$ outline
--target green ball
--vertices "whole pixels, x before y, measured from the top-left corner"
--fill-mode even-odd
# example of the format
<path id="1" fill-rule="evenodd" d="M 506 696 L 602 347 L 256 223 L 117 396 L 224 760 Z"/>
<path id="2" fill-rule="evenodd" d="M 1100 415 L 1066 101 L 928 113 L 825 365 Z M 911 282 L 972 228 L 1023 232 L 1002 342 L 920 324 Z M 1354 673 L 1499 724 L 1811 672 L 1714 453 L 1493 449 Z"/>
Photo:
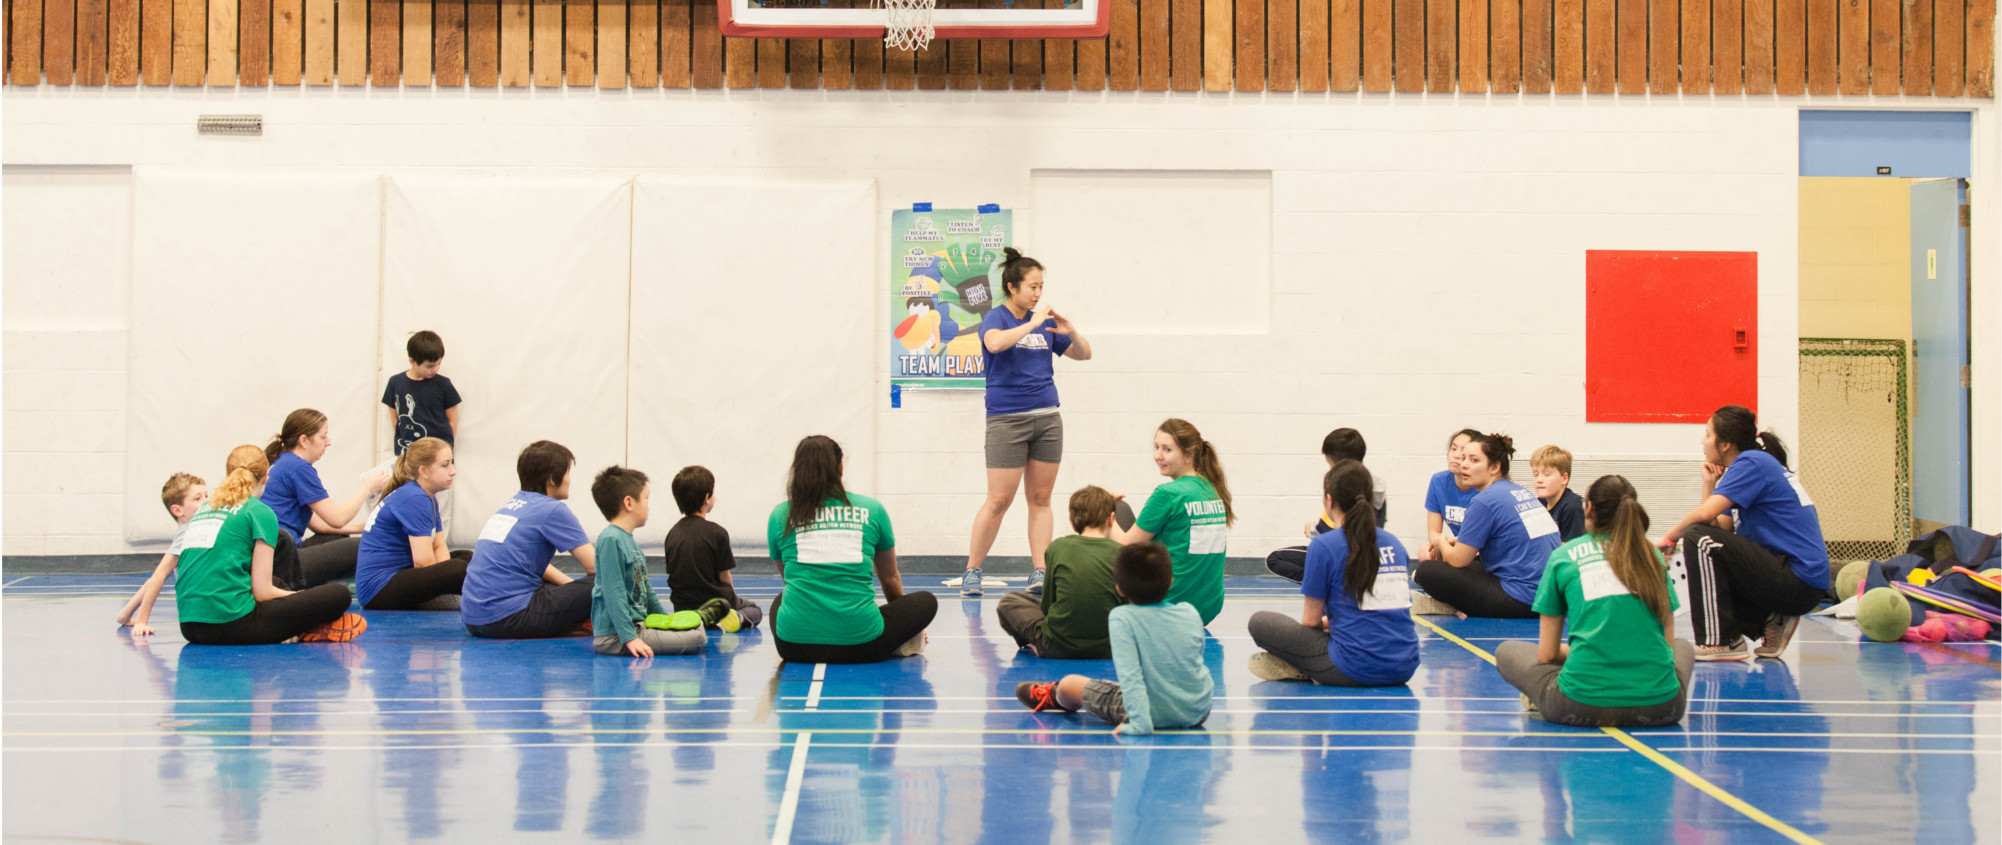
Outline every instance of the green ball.
<path id="1" fill-rule="evenodd" d="M 1881 587 L 1866 591 L 1858 603 L 1856 621 L 1865 637 L 1878 642 L 1891 642 L 1899 640 L 1911 625 L 1911 610 L 1909 600 L 1901 593 L 1889 587 Z"/>
<path id="2" fill-rule="evenodd" d="M 1870 563 L 1866 561 L 1856 561 L 1845 564 L 1839 571 L 1835 581 L 1836 593 L 1838 600 L 1847 600 L 1856 594 L 1867 575 Z"/>

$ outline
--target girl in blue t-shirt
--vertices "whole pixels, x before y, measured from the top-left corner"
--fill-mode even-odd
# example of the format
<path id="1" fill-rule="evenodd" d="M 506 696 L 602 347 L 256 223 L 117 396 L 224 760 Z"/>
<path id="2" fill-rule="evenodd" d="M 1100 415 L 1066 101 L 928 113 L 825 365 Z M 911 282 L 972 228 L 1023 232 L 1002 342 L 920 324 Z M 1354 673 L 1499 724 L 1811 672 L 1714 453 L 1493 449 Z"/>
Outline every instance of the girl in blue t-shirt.
<path id="1" fill-rule="evenodd" d="M 1260 610 L 1249 621 L 1250 636 L 1263 651 L 1250 658 L 1250 670 L 1266 680 L 1310 680 L 1318 684 L 1355 687 L 1404 685 L 1414 673 L 1419 663 L 1417 636 L 1410 617 L 1409 558 L 1399 539 L 1377 527 L 1371 474 L 1359 461 L 1343 460 L 1324 475 L 1324 515 L 1338 529 L 1318 535 L 1309 546 L 1301 590 L 1305 602 L 1298 622 L 1280 613 Z"/>
<path id="2" fill-rule="evenodd" d="M 456 474 L 452 448 L 440 438 L 424 437 L 409 444 L 396 462 L 382 502 L 370 517 L 361 538 L 356 571 L 356 597 L 367 610 L 458 610 L 470 552 L 448 552 L 437 500 L 438 494 L 451 488 Z"/>
<path id="3" fill-rule="evenodd" d="M 1467 507 L 1465 519 L 1456 537 L 1442 537 L 1438 560 L 1420 561 L 1413 578 L 1431 599 L 1448 606 L 1437 611 L 1484 618 L 1537 618 L 1532 606 L 1548 555 L 1562 544 L 1559 529 L 1542 502 L 1531 493 L 1508 479 L 1510 460 L 1515 451 L 1510 437 L 1499 433 L 1476 437 L 1462 453 L 1461 473 L 1471 488 L 1480 491 Z"/>
<path id="4" fill-rule="evenodd" d="M 314 465 L 331 447 L 328 417 L 315 409 L 300 408 L 287 415 L 280 432 L 264 450 L 270 463 L 269 481 L 263 499 L 274 512 L 284 533 L 275 552 L 275 578 L 297 590 L 353 575 L 359 548 L 358 530 L 346 526 L 359 515 L 370 496 L 381 490 L 389 477 L 377 471 L 366 477 L 361 488 L 344 503 L 336 504 L 326 490 Z M 309 527 L 314 535 L 307 537 Z"/>
<path id="5" fill-rule="evenodd" d="M 1753 411 L 1734 405 L 1721 408 L 1708 421 L 1702 441 L 1705 461 L 1701 469 L 1704 500 L 1663 537 L 1658 545 L 1667 550 L 1680 543 L 1686 569 L 1697 660 L 1743 660 L 1780 657 L 1802 616 L 1817 606 L 1829 587 L 1829 559 L 1816 508 L 1798 477 L 1786 467 L 1787 450 L 1775 433 L 1758 431 Z M 1747 649 L 1749 636 L 1762 639 L 1755 653 Z"/>
<path id="6" fill-rule="evenodd" d="M 978 330 L 983 352 L 986 409 L 985 450 L 987 493 L 973 521 L 967 566 L 962 583 L 962 596 L 982 595 L 982 567 L 1018 487 L 1024 489 L 1029 509 L 1027 524 L 1033 570 L 1027 591 L 1040 596 L 1045 572 L 1045 550 L 1052 540 L 1053 520 L 1050 499 L 1062 456 L 1063 428 L 1051 362 L 1058 356 L 1083 361 L 1092 358 L 1091 345 L 1069 320 L 1049 307 L 1037 310 L 1043 287 L 1043 266 L 1010 247 L 1002 264 L 1001 285 L 1005 298 L 1000 306 L 987 311 Z"/>
<path id="7" fill-rule="evenodd" d="M 1457 534 L 1464 520 L 1466 507 L 1479 491 L 1463 485 L 1464 481 L 1458 470 L 1463 453 L 1471 442 L 1482 435 L 1479 431 L 1468 428 L 1456 432 L 1449 440 L 1446 469 L 1434 474 L 1428 482 L 1424 506 L 1427 516 L 1427 542 L 1419 558 L 1436 560 L 1441 537 L 1449 532 Z"/>

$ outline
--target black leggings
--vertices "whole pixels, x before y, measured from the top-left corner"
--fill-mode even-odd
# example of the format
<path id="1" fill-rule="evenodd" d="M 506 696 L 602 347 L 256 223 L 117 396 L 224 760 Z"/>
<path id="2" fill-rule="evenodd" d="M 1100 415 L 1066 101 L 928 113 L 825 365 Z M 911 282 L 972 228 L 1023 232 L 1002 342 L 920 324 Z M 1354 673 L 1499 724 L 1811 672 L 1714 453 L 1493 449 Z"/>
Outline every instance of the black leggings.
<path id="1" fill-rule="evenodd" d="M 493 623 L 466 626 L 469 633 L 479 637 L 503 639 L 529 639 L 586 635 L 582 627 L 590 621 L 595 575 L 587 576 L 559 585 L 545 583 L 537 589 L 524 609 Z"/>
<path id="2" fill-rule="evenodd" d="M 1531 606 L 1515 599 L 1504 590 L 1499 578 L 1474 565 L 1460 569 L 1443 561 L 1425 560 L 1417 563 L 1413 576 L 1419 587 L 1432 597 L 1442 601 L 1470 617 L 1481 618 L 1537 618 Z"/>
<path id="3" fill-rule="evenodd" d="M 1680 543 L 1687 572 L 1692 626 L 1699 646 L 1732 645 L 1742 637 L 1761 638 L 1770 616 L 1800 616 L 1814 609 L 1825 595 L 1826 587 L 1811 586 L 1795 575 L 1786 558 L 1749 539 L 1710 525 L 1690 526 Z"/>
<path id="4" fill-rule="evenodd" d="M 418 605 L 442 595 L 461 593 L 471 552 L 457 551 L 447 560 L 425 567 L 412 567 L 395 573 L 363 608 L 370 610 L 405 610 L 416 609 Z"/>
<path id="5" fill-rule="evenodd" d="M 356 568 L 360 541 L 359 536 L 315 535 L 302 543 L 295 542 L 288 531 L 281 531 L 278 544 L 274 548 L 273 578 L 283 588 L 299 590 L 327 583 L 336 579 L 352 577 Z"/>
<path id="6" fill-rule="evenodd" d="M 250 613 L 226 623 L 180 622 L 180 629 L 187 642 L 208 645 L 258 645 L 279 643 L 335 621 L 348 612 L 353 596 L 343 584 L 326 584 L 278 598 L 256 602 Z"/>
<path id="7" fill-rule="evenodd" d="M 922 633 L 937 614 L 937 600 L 931 593 L 917 590 L 880 606 L 884 624 L 882 632 L 875 640 L 849 645 L 790 643 L 776 635 L 783 592 L 771 604 L 772 630 L 778 653 L 783 661 L 801 663 L 853 664 L 880 662 L 889 659 L 898 648 Z"/>

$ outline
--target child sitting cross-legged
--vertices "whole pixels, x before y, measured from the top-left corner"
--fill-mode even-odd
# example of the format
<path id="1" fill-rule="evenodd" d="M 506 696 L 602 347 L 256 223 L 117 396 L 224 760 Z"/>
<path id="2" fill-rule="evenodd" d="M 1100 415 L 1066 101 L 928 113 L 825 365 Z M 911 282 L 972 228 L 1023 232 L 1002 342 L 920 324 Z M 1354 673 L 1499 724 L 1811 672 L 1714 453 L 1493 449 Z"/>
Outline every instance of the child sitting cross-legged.
<path id="1" fill-rule="evenodd" d="M 1071 494 L 1068 506 L 1070 522 L 1078 534 L 1058 539 L 1046 548 L 1047 577 L 1040 597 L 1024 592 L 1006 594 L 996 608 L 1002 627 L 1023 647 L 1041 657 L 1056 659 L 1106 659 L 1112 655 L 1108 630 L 1110 612 L 1122 602 L 1114 584 L 1113 561 L 1121 546 L 1107 537 L 1116 523 L 1117 502 L 1111 493 L 1095 485 L 1088 485 Z"/>
<path id="2" fill-rule="evenodd" d="M 1109 631 L 1117 682 L 1070 674 L 1053 683 L 1024 682 L 1016 687 L 1017 698 L 1036 712 L 1053 707 L 1068 712 L 1083 710 L 1113 725 L 1115 734 L 1144 735 L 1158 730 L 1196 727 L 1209 716 L 1214 681 L 1203 662 L 1204 632 L 1197 609 L 1184 602 L 1164 602 L 1174 578 L 1172 560 L 1166 547 L 1153 541 L 1122 547 L 1114 560 L 1114 588 L 1131 603 L 1114 608 L 1109 614 Z"/>
<path id="3" fill-rule="evenodd" d="M 696 614 L 676 614 L 671 631 L 668 614 L 649 584 L 644 555 L 631 533 L 648 522 L 650 492 L 645 473 L 615 465 L 600 472 L 591 486 L 593 500 L 610 523 L 598 536 L 593 550 L 598 574 L 592 592 L 592 623 L 595 652 L 607 655 L 626 654 L 640 659 L 660 654 L 699 654 L 707 640 Z"/>
<path id="4" fill-rule="evenodd" d="M 729 531 L 707 518 L 715 505 L 715 477 L 703 466 L 689 466 L 676 473 L 669 487 L 683 517 L 672 526 L 664 542 L 665 563 L 671 603 L 677 611 L 695 611 L 701 615 L 706 626 L 730 632 L 757 625 L 763 619 L 759 606 L 737 595 L 731 573 L 736 564 L 731 548 Z"/>

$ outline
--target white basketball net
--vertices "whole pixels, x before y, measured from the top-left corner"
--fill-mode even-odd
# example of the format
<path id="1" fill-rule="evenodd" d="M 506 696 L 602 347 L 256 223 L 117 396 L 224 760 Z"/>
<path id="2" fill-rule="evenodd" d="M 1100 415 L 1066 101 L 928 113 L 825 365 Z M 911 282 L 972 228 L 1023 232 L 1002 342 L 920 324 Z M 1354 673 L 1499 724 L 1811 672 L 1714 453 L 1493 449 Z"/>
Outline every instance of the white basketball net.
<path id="1" fill-rule="evenodd" d="M 886 25 L 885 46 L 907 51 L 923 50 L 935 36 L 935 30 L 932 24 L 936 0 L 883 0 L 886 13 Z"/>

